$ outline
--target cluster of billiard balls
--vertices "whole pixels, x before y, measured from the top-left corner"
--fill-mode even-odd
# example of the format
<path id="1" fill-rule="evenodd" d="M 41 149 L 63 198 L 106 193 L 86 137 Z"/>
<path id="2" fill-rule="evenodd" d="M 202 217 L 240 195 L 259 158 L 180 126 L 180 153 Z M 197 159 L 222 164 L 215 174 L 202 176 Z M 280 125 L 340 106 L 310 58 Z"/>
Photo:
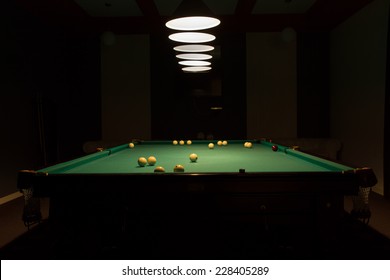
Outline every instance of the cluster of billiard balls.
<path id="1" fill-rule="evenodd" d="M 139 157 L 138 160 L 138 165 L 141 167 L 147 166 L 145 165 L 147 164 L 151 166 L 154 166 L 156 164 L 157 160 L 154 156 L 149 156 L 147 160 L 145 157 Z M 133 148 L 136 146 L 132 142 L 128 144 L 129 148 Z M 161 170 L 161 167 L 156 167 L 156 169 Z"/>
<path id="2" fill-rule="evenodd" d="M 184 140 L 176 141 L 178 140 L 173 140 L 173 145 L 179 145 L 177 144 L 182 145 L 186 145 L 184 144 L 191 145 L 192 143 L 192 141 L 191 140 L 187 140 L 186 143 Z"/>
<path id="3" fill-rule="evenodd" d="M 252 148 L 253 144 L 250 142 L 245 142 L 244 145 L 245 148 Z"/>
<path id="4" fill-rule="evenodd" d="M 187 140 L 186 143 L 184 140 L 176 141 L 178 140 L 173 140 L 173 145 L 186 145 L 184 144 L 191 145 L 192 143 L 192 141 L 191 140 Z M 224 146 L 228 145 L 228 141 L 224 140 L 225 141 L 219 140 L 221 141 L 217 141 L 217 145 L 220 146 Z M 213 149 L 215 147 L 214 143 L 209 143 L 208 146 L 209 149 Z"/>
<path id="5" fill-rule="evenodd" d="M 191 140 L 187 140 L 186 143 L 184 140 L 176 141 L 178 140 L 173 140 L 172 143 L 174 145 L 179 145 L 177 144 L 184 146 L 182 145 L 188 144 L 186 145 L 191 145 L 192 143 L 192 141 Z M 229 143 L 225 140 L 223 141 L 217 141 L 217 145 L 220 146 L 225 146 Z M 213 143 L 209 143 L 208 146 L 209 149 L 213 149 L 215 146 L 215 144 Z M 192 159 L 191 161 L 193 161 Z"/>
<path id="6" fill-rule="evenodd" d="M 138 164 L 141 168 L 142 167 L 146 166 L 146 164 L 153 166 L 155 165 L 157 161 L 155 157 L 153 156 L 149 156 L 147 160 L 145 157 L 139 157 L 138 160 Z M 184 172 L 184 166 L 180 164 L 178 164 L 174 166 L 174 172 Z M 198 158 L 197 154 L 193 153 L 189 156 L 191 162 L 196 162 Z M 157 166 L 154 170 L 154 172 L 165 172 L 165 171 L 164 167 L 160 166 Z"/>
<path id="7" fill-rule="evenodd" d="M 149 156 L 147 160 L 145 157 L 139 157 L 138 160 L 138 164 L 140 167 L 144 167 L 147 164 L 151 166 L 154 166 L 155 165 L 157 161 L 155 157 L 153 156 Z"/>
<path id="8" fill-rule="evenodd" d="M 157 161 L 156 157 L 152 156 L 150 156 L 146 159 L 145 157 L 139 157 L 138 160 L 138 164 L 141 168 L 142 167 L 146 166 L 148 164 L 149 166 L 153 166 L 155 165 Z M 184 167 L 185 166 L 178 164 L 174 166 L 174 172 L 184 172 Z M 191 162 L 196 162 L 198 158 L 198 157 L 195 153 L 191 153 L 189 157 Z M 165 168 L 161 166 L 157 166 L 154 170 L 154 172 L 165 172 Z M 129 148 L 133 148 L 135 147 L 134 143 L 129 143 Z M 192 144 L 191 140 L 188 140 L 186 144 L 191 145 Z M 184 145 L 184 141 L 182 140 L 181 139 L 180 144 L 180 145 Z M 178 144 L 177 140 L 176 144 Z M 174 143 L 175 144 L 175 140 Z"/>
<path id="9" fill-rule="evenodd" d="M 138 160 L 138 165 L 141 167 L 147 166 L 145 165 L 147 164 L 151 166 L 153 166 L 156 164 L 157 160 L 154 156 L 149 156 L 147 160 L 145 157 L 139 157 Z M 160 166 L 157 166 L 154 170 L 154 172 L 165 172 L 165 171 L 164 167 Z M 176 172 L 180 171 L 184 171 L 184 167 L 180 165 L 176 165 L 174 168 L 178 170 Z"/>
<path id="10" fill-rule="evenodd" d="M 217 141 L 217 145 L 220 146 L 225 146 L 229 143 L 225 140 L 223 141 Z"/>
<path id="11" fill-rule="evenodd" d="M 220 146 L 227 146 L 228 144 L 229 143 L 225 140 L 223 141 L 217 141 L 217 145 Z M 213 149 L 215 147 L 214 143 L 209 143 L 208 146 L 209 149 Z"/>

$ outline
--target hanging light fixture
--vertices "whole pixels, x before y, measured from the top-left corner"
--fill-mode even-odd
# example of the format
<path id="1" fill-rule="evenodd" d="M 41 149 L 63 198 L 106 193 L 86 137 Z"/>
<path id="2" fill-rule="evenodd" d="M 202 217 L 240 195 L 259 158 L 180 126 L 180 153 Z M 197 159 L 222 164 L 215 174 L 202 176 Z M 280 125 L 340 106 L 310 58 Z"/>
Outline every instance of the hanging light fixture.
<path id="1" fill-rule="evenodd" d="M 166 26 L 171 29 L 185 31 L 193 31 L 206 29 L 215 27 L 219 25 L 221 21 L 215 18 L 200 16 L 190 16 L 192 17 L 187 17 L 179 18 L 171 20 L 166 23 Z"/>
<path id="2" fill-rule="evenodd" d="M 185 67 L 181 69 L 185 72 L 197 73 L 198 72 L 205 72 L 211 70 L 212 68 L 208 66 L 192 66 L 190 67 Z"/>
<path id="3" fill-rule="evenodd" d="M 196 53 L 182 53 L 175 56 L 178 57 L 176 58 L 187 60 L 207 60 L 212 58 L 212 56 L 208 54 Z"/>
<path id="4" fill-rule="evenodd" d="M 178 32 L 180 33 L 176 33 L 169 35 L 169 39 L 170 39 L 177 42 L 190 43 L 204 43 L 213 41 L 216 37 L 214 35 L 206 33 L 200 32 Z"/>
<path id="5" fill-rule="evenodd" d="M 221 22 L 217 18 L 213 17 L 211 10 L 204 4 L 202 0 L 183 0 L 174 13 L 175 18 L 172 19 L 166 22 L 166 27 L 176 30 L 187 31 L 191 31 L 202 30 L 218 26 Z"/>
<path id="6" fill-rule="evenodd" d="M 177 62 L 181 65 L 188 66 L 210 66 L 211 64 L 210 62 L 206 61 L 190 60 L 183 60 L 185 61 L 181 61 Z"/>
<path id="7" fill-rule="evenodd" d="M 201 44 L 213 41 L 217 38 L 210 33 L 199 32 L 199 30 L 209 29 L 217 26 L 220 24 L 220 20 L 214 17 L 210 9 L 204 4 L 202 0 L 183 0 L 174 13 L 174 18 L 173 18 L 166 22 L 165 26 L 171 29 L 181 31 L 170 35 L 169 34 L 169 39 L 177 42 L 186 43 L 188 44 L 174 47 L 174 50 L 187 53 L 195 53 L 189 56 L 185 54 L 178 54 L 177 58 L 185 60 L 178 63 L 181 65 L 190 66 L 181 69 L 185 72 L 201 72 L 210 70 L 211 63 L 203 60 L 212 59 L 211 55 L 198 54 L 201 52 L 205 52 L 212 51 L 215 47 Z"/>
<path id="8" fill-rule="evenodd" d="M 180 52 L 206 52 L 214 50 L 214 47 L 209 45 L 190 44 L 189 44 L 187 45 L 181 45 L 174 47 L 174 50 Z"/>

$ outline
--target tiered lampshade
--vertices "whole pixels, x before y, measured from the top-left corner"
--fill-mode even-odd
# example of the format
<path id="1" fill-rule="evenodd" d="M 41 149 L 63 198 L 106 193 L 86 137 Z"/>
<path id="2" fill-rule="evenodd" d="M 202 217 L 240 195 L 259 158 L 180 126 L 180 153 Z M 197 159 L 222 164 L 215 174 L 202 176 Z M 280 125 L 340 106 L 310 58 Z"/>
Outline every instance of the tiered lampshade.
<path id="1" fill-rule="evenodd" d="M 190 44 L 189 44 L 187 45 L 181 45 L 174 47 L 174 50 L 180 52 L 206 52 L 214 50 L 214 47 L 209 45 Z"/>
<path id="2" fill-rule="evenodd" d="M 214 17 L 212 11 L 204 4 L 202 0 L 183 0 L 178 7 L 174 13 L 174 17 L 166 23 L 167 27 L 174 30 L 187 31 L 194 31 L 207 29 L 215 27 L 220 24 L 220 20 Z"/>
<path id="3" fill-rule="evenodd" d="M 196 53 L 182 53 L 175 56 L 179 59 L 190 60 L 207 60 L 212 58 L 212 56 L 208 54 Z"/>
<path id="4" fill-rule="evenodd" d="M 204 43 L 213 41 L 216 37 L 214 35 L 206 33 L 200 32 L 178 32 L 180 33 L 176 33 L 169 35 L 169 39 L 170 39 L 177 42 L 190 43 Z"/>
<path id="5" fill-rule="evenodd" d="M 206 61 L 190 60 L 186 60 L 182 61 L 179 61 L 180 66 L 181 65 L 188 66 L 210 66 L 211 64 L 210 62 Z"/>
<path id="6" fill-rule="evenodd" d="M 166 23 L 166 26 L 171 29 L 185 31 L 191 31 L 202 30 L 212 28 L 217 26 L 221 23 L 218 19 L 210 17 L 200 16 L 189 16 L 191 17 L 186 17 L 178 18 L 171 20 Z"/>
<path id="7" fill-rule="evenodd" d="M 177 55 L 177 58 L 185 60 L 179 61 L 179 65 L 190 66 L 182 68 L 183 71 L 188 72 L 199 72 L 211 70 L 211 63 L 205 60 L 213 58 L 211 55 L 201 54 L 198 53 L 212 51 L 215 47 L 201 44 L 213 41 L 217 38 L 214 35 L 198 31 L 212 28 L 217 26 L 220 24 L 220 20 L 212 16 L 212 13 L 202 0 L 183 0 L 174 14 L 175 18 L 171 19 L 165 24 L 168 28 L 185 32 L 179 32 L 169 35 L 169 39 L 170 39 L 176 42 L 186 43 L 186 45 L 181 45 L 173 48 L 175 51 L 183 52 Z"/>
<path id="8" fill-rule="evenodd" d="M 182 71 L 187 72 L 195 73 L 199 72 L 203 72 L 211 70 L 211 67 L 205 66 L 194 66 L 192 67 L 186 67 L 182 68 Z"/>

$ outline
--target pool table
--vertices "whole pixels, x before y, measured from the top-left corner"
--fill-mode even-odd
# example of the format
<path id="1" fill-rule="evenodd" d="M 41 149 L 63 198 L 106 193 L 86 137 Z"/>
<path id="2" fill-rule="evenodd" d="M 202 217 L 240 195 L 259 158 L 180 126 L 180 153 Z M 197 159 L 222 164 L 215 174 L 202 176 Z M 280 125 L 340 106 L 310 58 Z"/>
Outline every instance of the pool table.
<path id="1" fill-rule="evenodd" d="M 316 240 L 328 239 L 335 234 L 344 211 L 344 195 L 356 195 L 360 187 L 371 187 L 377 182 L 373 169 L 353 167 L 299 151 L 296 147 L 286 147 L 262 138 L 262 140 L 229 140 L 227 145 L 217 145 L 217 141 L 195 141 L 191 144 L 175 145 L 170 141 L 134 141 L 134 147 L 130 148 L 128 143 L 115 147 L 103 149 L 89 155 L 34 171 L 21 170 L 18 174 L 18 187 L 22 189 L 31 188 L 37 197 L 50 197 L 50 219 L 60 224 L 64 223 L 79 228 L 94 216 L 92 220 L 103 225 L 105 220 L 115 224 L 124 232 L 134 232 L 134 227 L 148 228 L 145 232 L 158 231 L 173 242 L 175 236 L 204 236 L 203 232 L 207 231 L 207 241 L 217 242 L 221 236 L 237 236 L 229 233 L 250 224 L 265 230 L 276 229 L 288 230 L 301 229 Z M 154 166 L 148 165 L 142 167 L 138 165 L 138 157 L 147 158 L 152 155 L 158 160 Z M 174 172 L 174 167 L 179 164 L 184 166 L 184 172 Z M 188 156 L 192 153 L 198 154 L 197 162 L 192 162 Z M 165 172 L 153 172 L 157 166 L 165 167 Z M 244 147 L 244 142 L 252 142 L 252 148 Z M 213 150 L 207 146 L 211 142 L 215 144 Z M 158 225 L 159 230 L 153 228 L 152 224 Z M 277 146 L 277 151 L 271 148 Z"/>

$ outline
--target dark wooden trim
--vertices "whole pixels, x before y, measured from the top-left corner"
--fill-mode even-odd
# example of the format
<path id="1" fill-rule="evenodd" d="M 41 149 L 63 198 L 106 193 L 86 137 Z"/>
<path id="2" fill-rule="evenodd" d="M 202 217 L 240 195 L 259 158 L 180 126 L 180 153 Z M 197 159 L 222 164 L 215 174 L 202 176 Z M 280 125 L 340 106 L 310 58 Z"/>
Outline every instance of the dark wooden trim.
<path id="1" fill-rule="evenodd" d="M 139 8 L 142 12 L 144 16 L 118 17 L 93 17 L 89 15 L 78 5 L 72 0 L 38 0 L 34 1 L 22 0 L 17 0 L 18 5 L 32 14 L 38 17 L 48 25 L 61 26 L 67 28 L 73 32 L 86 33 L 98 33 L 104 31 L 109 30 L 117 34 L 134 34 L 157 33 L 165 28 L 164 23 L 170 18 L 160 15 L 158 8 L 152 0 L 136 0 Z M 315 4 L 304 14 L 253 14 L 253 9 L 256 3 L 256 0 L 239 0 L 237 4 L 233 15 L 219 15 L 224 32 L 278 32 L 288 26 L 293 28 L 298 31 L 328 31 L 336 26 L 374 0 L 317 0 Z"/>
<path id="2" fill-rule="evenodd" d="M 371 2 L 374 0 L 345 0 L 341 1 L 337 0 L 317 0 L 309 10 L 306 14 L 307 18 L 307 25 L 314 29 L 319 30 L 328 30 L 332 29 L 338 25 Z"/>
<path id="3" fill-rule="evenodd" d="M 153 30 L 158 27 L 165 24 L 160 16 L 158 9 L 153 0 L 136 0 L 138 6 L 146 18 L 146 26 L 149 26 L 150 29 Z"/>
<path id="4" fill-rule="evenodd" d="M 238 16 L 247 16 L 251 14 L 254 7 L 256 3 L 256 0 L 238 0 L 235 11 L 235 14 Z"/>
<path id="5" fill-rule="evenodd" d="M 385 100 L 384 124 L 384 149 L 383 160 L 384 158 L 383 165 L 383 182 L 384 194 L 385 198 L 390 199 L 390 149 L 387 144 L 390 140 L 390 135 L 389 137 L 390 129 L 390 75 L 389 77 L 390 71 L 390 48 L 389 50 L 390 42 L 390 17 L 389 19 L 388 25 L 387 44 L 387 51 L 386 74 Z M 390 8 L 389 10 L 389 16 L 390 14 Z"/>
<path id="6" fill-rule="evenodd" d="M 142 12 L 145 16 L 153 18 L 158 17 L 160 16 L 159 12 L 153 0 L 136 0 L 137 4 Z"/>

